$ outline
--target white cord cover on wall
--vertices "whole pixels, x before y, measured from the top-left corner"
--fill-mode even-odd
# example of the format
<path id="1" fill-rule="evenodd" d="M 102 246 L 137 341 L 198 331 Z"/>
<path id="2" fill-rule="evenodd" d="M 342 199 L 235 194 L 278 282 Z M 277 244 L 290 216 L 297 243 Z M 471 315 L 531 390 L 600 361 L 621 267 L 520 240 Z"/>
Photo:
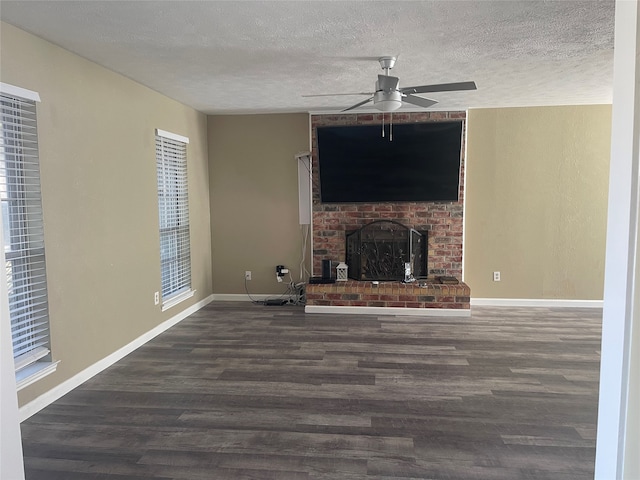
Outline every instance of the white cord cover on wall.
<path id="1" fill-rule="evenodd" d="M 300 225 L 311 225 L 311 156 L 310 152 L 304 152 L 295 155 L 298 165 L 298 181 L 299 203 L 299 221 Z"/>

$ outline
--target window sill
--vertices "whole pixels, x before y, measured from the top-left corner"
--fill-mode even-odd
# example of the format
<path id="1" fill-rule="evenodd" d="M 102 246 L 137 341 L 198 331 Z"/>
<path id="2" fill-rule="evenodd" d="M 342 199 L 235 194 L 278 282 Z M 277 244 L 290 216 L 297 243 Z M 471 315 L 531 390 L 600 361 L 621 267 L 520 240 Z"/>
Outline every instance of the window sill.
<path id="1" fill-rule="evenodd" d="M 37 362 L 22 369 L 16 373 L 16 385 L 18 391 L 28 386 L 50 374 L 55 372 L 59 361 L 54 362 Z"/>
<path id="2" fill-rule="evenodd" d="M 167 301 L 163 302 L 162 307 L 163 312 L 176 305 L 189 298 L 193 297 L 196 292 L 195 290 L 188 290 L 168 299 Z"/>

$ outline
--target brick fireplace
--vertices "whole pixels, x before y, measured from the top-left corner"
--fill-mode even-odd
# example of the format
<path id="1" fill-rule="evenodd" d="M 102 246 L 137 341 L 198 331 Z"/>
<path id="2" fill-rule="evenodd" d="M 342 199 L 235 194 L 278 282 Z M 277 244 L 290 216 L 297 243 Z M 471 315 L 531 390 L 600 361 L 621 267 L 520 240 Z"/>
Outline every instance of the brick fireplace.
<path id="1" fill-rule="evenodd" d="M 375 286 L 368 282 L 349 281 L 332 285 L 307 285 L 307 306 L 346 306 L 455 309 L 469 309 L 469 288 L 461 282 L 457 285 L 439 285 L 437 279 L 442 276 L 453 277 L 461 281 L 464 183 L 464 145 L 461 165 L 458 202 L 404 202 L 324 204 L 320 201 L 319 175 L 314 174 L 312 187 L 313 275 L 320 275 L 322 260 L 329 259 L 336 263 L 346 260 L 346 233 L 354 231 L 375 220 L 394 220 L 414 230 L 428 232 L 427 255 L 427 278 L 411 284 L 396 282 L 381 282 Z M 316 128 L 322 126 L 332 126 L 382 124 L 382 114 L 359 114 L 312 115 L 312 172 L 318 172 L 318 162 Z M 398 113 L 393 115 L 393 124 L 443 121 L 467 118 L 465 111 Z M 389 122 L 389 115 L 385 114 L 385 122 Z"/>

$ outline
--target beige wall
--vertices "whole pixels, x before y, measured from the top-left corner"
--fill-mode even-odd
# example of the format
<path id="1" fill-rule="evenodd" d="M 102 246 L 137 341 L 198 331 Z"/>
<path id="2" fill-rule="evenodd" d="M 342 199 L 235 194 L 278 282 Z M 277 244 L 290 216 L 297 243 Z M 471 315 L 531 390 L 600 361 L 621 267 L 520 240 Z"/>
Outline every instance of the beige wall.
<path id="1" fill-rule="evenodd" d="M 212 293 L 206 116 L 140 85 L 11 26 L 2 23 L 0 81 L 38 92 L 42 100 L 38 107 L 39 140 L 50 306 L 52 349 L 54 360 L 61 360 L 56 373 L 21 391 L 18 398 L 22 405 L 120 348 L 164 321 Z M 197 289 L 196 296 L 163 313 L 153 302 L 153 294 L 160 289 L 159 244 L 154 132 L 156 127 L 189 137 L 188 162 L 193 288 Z"/>
<path id="2" fill-rule="evenodd" d="M 465 221 L 464 278 L 471 288 L 472 298 L 577 299 L 601 300 L 603 293 L 610 140 L 611 110 L 610 105 L 596 105 L 472 110 L 468 111 L 468 128 Z M 493 271 L 501 271 L 501 282 L 492 282 Z"/>
<path id="3" fill-rule="evenodd" d="M 252 270 L 252 280 L 247 284 L 250 294 L 272 294 L 285 292 L 286 287 L 275 279 L 275 266 L 281 263 L 291 270 L 295 280 L 299 280 L 299 267 L 302 257 L 302 232 L 298 218 L 297 162 L 294 155 L 302 151 L 309 151 L 309 119 L 307 114 L 212 116 L 208 117 L 211 206 L 211 234 L 213 250 L 213 281 L 215 294 L 245 294 L 244 271 Z M 309 252 L 306 256 L 309 265 Z"/>

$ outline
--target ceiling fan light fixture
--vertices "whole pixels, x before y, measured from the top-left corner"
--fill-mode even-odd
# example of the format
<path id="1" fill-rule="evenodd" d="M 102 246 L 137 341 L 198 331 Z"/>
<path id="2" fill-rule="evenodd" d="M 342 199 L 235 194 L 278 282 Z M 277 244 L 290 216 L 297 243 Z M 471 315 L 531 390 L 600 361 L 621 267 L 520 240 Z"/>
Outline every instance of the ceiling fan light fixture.
<path id="1" fill-rule="evenodd" d="M 402 106 L 402 94 L 398 91 L 385 92 L 383 91 L 377 91 L 374 95 L 374 107 L 379 110 L 385 112 L 389 112 L 394 111 L 398 109 Z"/>
<path id="2" fill-rule="evenodd" d="M 381 111 L 385 112 L 389 112 L 394 111 L 400 108 L 403 102 L 394 100 L 390 100 L 388 101 L 383 101 L 375 104 L 375 108 Z"/>

